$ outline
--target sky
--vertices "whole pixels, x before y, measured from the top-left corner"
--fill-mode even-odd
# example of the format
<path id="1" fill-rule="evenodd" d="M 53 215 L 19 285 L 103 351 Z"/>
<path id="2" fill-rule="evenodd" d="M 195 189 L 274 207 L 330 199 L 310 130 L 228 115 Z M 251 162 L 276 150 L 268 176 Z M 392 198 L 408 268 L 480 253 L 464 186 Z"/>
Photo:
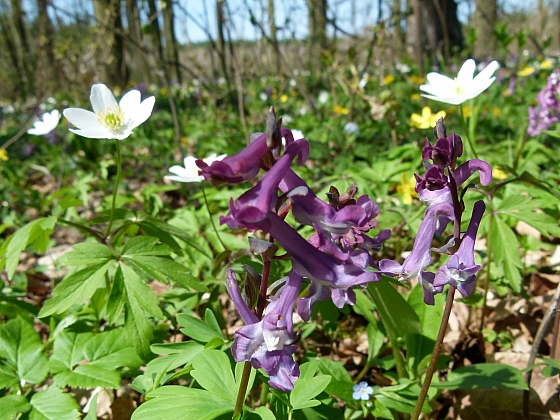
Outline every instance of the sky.
<path id="1" fill-rule="evenodd" d="M 176 34 L 180 43 L 205 41 L 209 38 L 205 29 L 209 29 L 211 36 L 216 37 L 216 23 L 215 0 L 175 0 Z M 329 10 L 328 14 L 331 18 L 335 16 L 337 25 L 346 32 L 355 33 L 367 26 L 375 25 L 378 19 L 377 1 L 367 0 L 328 0 Z M 261 38 L 260 30 L 250 23 L 250 9 L 257 21 L 266 22 L 266 8 L 267 0 L 226 0 L 233 22 L 231 36 L 235 39 L 255 40 Z M 306 0 L 275 0 L 276 20 L 280 38 L 304 38 L 307 33 L 307 13 Z M 51 16 L 63 22 L 71 22 L 75 14 L 82 15 L 93 14 L 93 0 L 52 0 Z M 537 0 L 498 0 L 506 12 L 516 9 L 537 7 Z M 474 9 L 474 0 L 459 0 L 459 19 L 463 22 L 467 21 L 469 15 Z M 36 15 L 34 0 L 22 0 L 30 20 Z M 387 8 L 381 8 L 382 18 L 388 18 L 390 13 Z M 147 20 L 145 12 L 142 19 Z M 382 3 L 393 3 L 387 0 Z M 549 0 L 554 2 L 559 0 Z"/>

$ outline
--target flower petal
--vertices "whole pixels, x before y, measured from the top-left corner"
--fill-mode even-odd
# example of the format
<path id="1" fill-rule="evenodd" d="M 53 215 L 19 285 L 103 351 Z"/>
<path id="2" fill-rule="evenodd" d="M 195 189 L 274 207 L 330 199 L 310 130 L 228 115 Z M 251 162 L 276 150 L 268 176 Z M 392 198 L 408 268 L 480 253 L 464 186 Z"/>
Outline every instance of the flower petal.
<path id="1" fill-rule="evenodd" d="M 98 129 L 68 129 L 72 132 L 83 137 L 89 138 L 104 139 L 112 139 L 116 138 L 114 134 L 110 131 L 104 128 L 100 128 Z"/>
<path id="2" fill-rule="evenodd" d="M 472 59 L 468 59 L 462 66 L 458 73 L 457 77 L 457 81 L 461 86 L 466 86 L 472 82 L 474 73 L 476 66 L 476 62 Z"/>
<path id="3" fill-rule="evenodd" d="M 135 115 L 134 116 L 134 126 L 131 128 L 135 128 L 144 122 L 151 116 L 155 102 L 155 97 L 151 96 L 140 103 L 138 107 L 134 110 Z M 126 116 L 126 110 L 125 113 Z"/>
<path id="4" fill-rule="evenodd" d="M 119 102 L 119 106 L 126 116 L 127 114 L 134 115 L 136 111 L 140 104 L 141 98 L 141 93 L 137 90 L 131 90 L 124 95 Z"/>
<path id="5" fill-rule="evenodd" d="M 87 130 L 100 130 L 103 128 L 105 130 L 107 129 L 100 123 L 96 114 L 90 111 L 79 108 L 68 108 L 63 111 L 63 114 L 72 124 L 80 129 Z"/>
<path id="6" fill-rule="evenodd" d="M 107 86 L 103 84 L 96 84 L 92 86 L 90 97 L 90 100 L 92 104 L 93 111 L 97 114 L 102 111 L 104 111 L 108 108 L 114 109 L 118 106 L 113 94 Z"/>

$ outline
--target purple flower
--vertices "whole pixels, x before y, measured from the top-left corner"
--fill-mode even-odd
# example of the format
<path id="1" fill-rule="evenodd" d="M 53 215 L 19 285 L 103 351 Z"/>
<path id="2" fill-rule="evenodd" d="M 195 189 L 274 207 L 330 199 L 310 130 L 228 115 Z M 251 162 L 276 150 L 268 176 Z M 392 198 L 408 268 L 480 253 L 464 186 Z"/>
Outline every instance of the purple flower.
<path id="1" fill-rule="evenodd" d="M 415 239 L 411 253 L 407 256 L 402 265 L 395 261 L 386 259 L 380 261 L 379 266 L 381 272 L 388 274 L 392 274 L 400 281 L 406 283 L 415 278 L 421 283 L 424 289 L 424 301 L 428 304 L 433 304 L 433 295 L 442 291 L 432 286 L 433 279 L 424 269 L 431 264 L 431 245 L 433 237 L 438 227 L 438 219 L 442 216 L 454 221 L 454 213 L 453 206 L 448 203 L 440 203 L 429 206 L 426 210 L 425 215 Z"/>
<path id="2" fill-rule="evenodd" d="M 472 216 L 467 230 L 456 253 L 450 256 L 446 264 L 440 268 L 436 274 L 433 283 L 434 287 L 442 287 L 447 284 L 457 288 L 463 297 L 467 297 L 474 291 L 476 280 L 476 274 L 480 269 L 481 265 L 475 265 L 474 258 L 474 248 L 476 236 L 482 216 L 485 210 L 485 205 L 483 201 L 477 201 L 474 206 Z"/>
<path id="3" fill-rule="evenodd" d="M 293 344 L 293 310 L 301 284 L 303 278 L 292 271 L 278 299 L 272 300 L 266 309 L 263 319 L 259 321 L 258 317 L 251 311 L 243 299 L 233 271 L 228 269 L 226 285 L 231 298 L 246 325 L 235 332 L 232 353 L 236 362 L 249 361 L 255 369 L 262 368 L 270 377 L 269 385 L 288 392 L 293 389 L 294 383 L 299 376 L 299 369 L 292 356 L 298 347 Z"/>
<path id="4" fill-rule="evenodd" d="M 528 134 L 532 136 L 536 136 L 542 131 L 549 130 L 552 126 L 560 121 L 560 69 L 557 69 L 549 76 L 546 87 L 540 91 L 537 97 L 537 106 L 528 108 L 529 118 Z"/>

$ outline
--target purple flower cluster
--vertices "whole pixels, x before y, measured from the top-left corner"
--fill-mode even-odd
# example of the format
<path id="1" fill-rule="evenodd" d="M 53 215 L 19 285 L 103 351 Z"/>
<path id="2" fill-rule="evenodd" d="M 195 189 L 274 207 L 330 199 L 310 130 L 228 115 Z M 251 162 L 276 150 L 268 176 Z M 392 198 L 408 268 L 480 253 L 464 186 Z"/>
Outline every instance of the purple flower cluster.
<path id="1" fill-rule="evenodd" d="M 374 239 L 365 234 L 376 226 L 375 218 L 379 215 L 379 207 L 366 194 L 356 198 L 357 189 L 353 186 L 340 196 L 334 187 L 329 195 L 329 203 L 319 199 L 308 186 L 291 168 L 295 159 L 301 166 L 307 159 L 309 145 L 306 139 L 294 141 L 292 133 L 280 125 L 271 110 L 266 134 L 254 135 L 251 143 L 240 153 L 208 165 L 198 159 L 197 164 L 203 177 L 216 183 L 236 183 L 254 179 L 261 169 L 267 171 L 262 179 L 236 200 L 230 200 L 230 212 L 221 218 L 221 223 L 233 229 L 245 228 L 250 231 L 261 231 L 282 246 L 291 259 L 292 269 L 280 290 L 267 298 L 268 304 L 260 319 L 252 303 L 244 299 L 234 272 L 228 269 L 226 285 L 233 302 L 246 325 L 236 331 L 232 351 L 235 361 L 250 361 L 253 367 L 264 369 L 270 377 L 270 386 L 287 391 L 293 389 L 294 382 L 299 376 L 299 368 L 292 357 L 297 348 L 294 344 L 293 321 L 294 306 L 303 320 L 309 320 L 315 303 L 331 298 L 337 307 L 355 303 L 356 296 L 353 287 L 380 280 L 381 275 L 369 252 L 378 249 L 391 233 L 383 229 Z M 313 226 L 315 233 L 307 240 L 284 220 L 290 208 L 297 223 Z M 307 296 L 297 299 L 304 278 L 311 283 Z M 280 154 L 283 137 L 285 141 L 284 153 Z"/>
<path id="2" fill-rule="evenodd" d="M 549 130 L 552 126 L 560 121 L 560 69 L 555 69 L 549 77 L 545 88 L 541 90 L 537 96 L 537 106 L 528 108 L 529 115 L 528 122 L 529 120 L 528 133 L 531 136 L 536 136 L 542 131 Z"/>
<path id="3" fill-rule="evenodd" d="M 434 129 L 436 143 L 432 146 L 428 140 L 422 151 L 422 155 L 426 171 L 422 177 L 415 173 L 417 182 L 416 191 L 421 201 L 428 206 L 410 253 L 402 264 L 392 260 L 385 259 L 380 261 L 379 266 L 382 272 L 396 277 L 399 281 L 408 282 L 414 278 L 423 285 L 425 303 L 433 306 L 435 294 L 441 293 L 446 284 L 453 286 L 465 297 L 470 295 L 474 290 L 476 279 L 475 273 L 481 268 L 474 263 L 474 245 L 477 232 L 485 207 L 483 200 L 475 203 L 468 230 L 462 235 L 458 234 L 464 205 L 460 200 L 459 189 L 475 172 L 479 171 L 480 183 L 486 187 L 492 180 L 492 170 L 487 162 L 477 159 L 470 160 L 457 167 L 457 158 L 463 154 L 462 139 L 454 133 L 448 136 L 441 118 Z M 441 250 L 433 250 L 431 246 L 434 235 L 441 236 L 451 221 L 456 228 L 454 237 Z M 450 253 L 454 251 L 446 263 L 435 273 L 425 270 L 432 263 L 432 252 L 436 251 Z"/>

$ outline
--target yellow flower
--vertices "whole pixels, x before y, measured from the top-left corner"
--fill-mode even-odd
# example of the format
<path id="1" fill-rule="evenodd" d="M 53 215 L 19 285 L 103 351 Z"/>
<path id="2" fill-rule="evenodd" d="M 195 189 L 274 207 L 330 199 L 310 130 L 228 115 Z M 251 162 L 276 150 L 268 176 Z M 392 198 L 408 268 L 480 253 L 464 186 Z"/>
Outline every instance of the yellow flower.
<path id="1" fill-rule="evenodd" d="M 388 75 L 384 77 L 383 81 L 383 85 L 388 85 L 394 82 L 395 78 L 392 74 L 388 74 Z"/>
<path id="2" fill-rule="evenodd" d="M 550 69 L 553 65 L 553 64 L 552 60 L 548 59 L 544 60 L 540 63 L 541 70 L 542 69 Z"/>
<path id="3" fill-rule="evenodd" d="M 9 160 L 8 159 L 8 155 L 6 150 L 2 148 L 0 148 L 0 160 L 5 161 Z"/>
<path id="4" fill-rule="evenodd" d="M 517 75 L 521 77 L 529 76 L 533 74 L 536 70 L 536 68 L 532 66 L 528 66 L 518 72 Z"/>
<path id="5" fill-rule="evenodd" d="M 471 116 L 472 114 L 472 110 L 470 106 L 464 106 L 463 109 L 463 114 L 464 118 L 467 118 Z"/>
<path id="6" fill-rule="evenodd" d="M 420 85 L 424 83 L 425 81 L 425 79 L 421 77 L 416 75 L 412 75 L 411 77 L 410 75 L 410 80 L 412 83 Z"/>
<path id="7" fill-rule="evenodd" d="M 492 111 L 491 111 L 493 115 L 497 117 L 501 116 L 502 112 L 503 111 L 499 108 L 492 108 Z"/>
<path id="8" fill-rule="evenodd" d="M 184 136 L 183 135 L 180 139 L 181 144 L 182 146 L 186 146 L 188 142 L 188 137 Z"/>
<path id="9" fill-rule="evenodd" d="M 409 179 L 404 171 L 401 175 L 401 184 L 397 186 L 397 191 L 402 197 L 403 203 L 408 205 L 412 204 L 413 198 L 417 198 L 418 196 L 414 188 L 416 181 L 414 175 Z"/>
<path id="10" fill-rule="evenodd" d="M 422 110 L 422 115 L 414 113 L 411 115 L 410 122 L 410 126 L 417 127 L 423 129 L 434 128 L 439 118 L 445 118 L 447 112 L 443 111 L 439 111 L 437 114 L 433 114 L 429 106 L 425 106 Z"/>
<path id="11" fill-rule="evenodd" d="M 343 107 L 339 105 L 335 105 L 333 108 L 333 110 L 336 114 L 345 115 L 349 114 L 349 109 Z"/>
<path id="12" fill-rule="evenodd" d="M 284 103 L 288 101 L 288 95 L 284 94 L 282 94 L 280 98 L 280 102 Z"/>
<path id="13" fill-rule="evenodd" d="M 501 170 L 499 166 L 493 166 L 492 171 L 492 177 L 499 180 L 507 178 L 507 174 L 503 171 Z"/>
<path id="14" fill-rule="evenodd" d="M 411 99 L 413 100 L 417 100 L 420 99 L 420 94 L 416 93 L 414 93 L 411 95 Z"/>

